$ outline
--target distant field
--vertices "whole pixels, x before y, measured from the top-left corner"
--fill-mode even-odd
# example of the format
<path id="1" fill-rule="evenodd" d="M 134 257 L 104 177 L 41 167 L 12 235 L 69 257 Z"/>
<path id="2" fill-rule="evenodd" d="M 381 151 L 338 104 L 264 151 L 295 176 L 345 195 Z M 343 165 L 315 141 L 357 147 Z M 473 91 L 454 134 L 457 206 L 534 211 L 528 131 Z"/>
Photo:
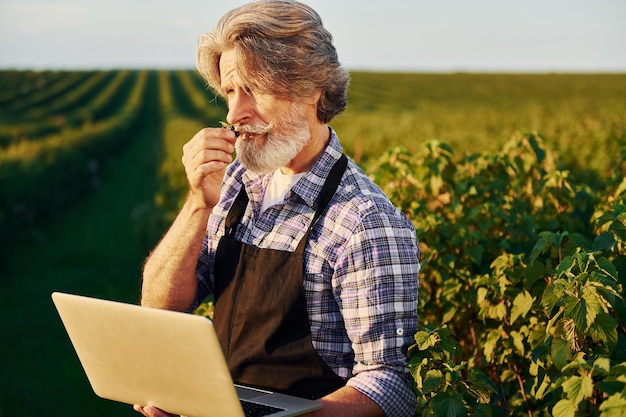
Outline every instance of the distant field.
<path id="1" fill-rule="evenodd" d="M 536 132 L 543 136 L 549 149 L 555 151 L 565 168 L 586 179 L 608 176 L 622 158 L 626 140 L 626 74 L 402 74 L 357 72 L 352 74 L 348 109 L 332 123 L 350 156 L 362 164 L 391 148 L 401 146 L 415 153 L 427 140 L 437 139 L 450 145 L 460 158 L 461 154 L 496 150 L 516 132 Z M 42 216 L 50 216 L 76 199 L 96 181 L 99 167 L 126 146 L 143 119 L 160 120 L 162 115 L 180 119 L 171 125 L 162 124 L 167 141 L 163 158 L 164 169 L 176 173 L 166 177 L 184 187 L 184 178 L 176 179 L 180 171 L 179 148 L 198 127 L 216 125 L 227 115 L 223 103 L 213 97 L 195 71 L 118 71 L 54 72 L 0 71 L 0 237 L 14 233 L 9 224 L 32 223 Z M 160 95 L 158 115 L 146 110 L 146 89 L 155 89 Z M 174 134 L 171 129 L 183 129 L 186 134 Z"/>
<path id="2" fill-rule="evenodd" d="M 506 74 L 401 74 L 355 73 L 352 77 L 349 109 L 334 124 L 349 148 L 354 149 L 354 143 L 362 147 L 364 156 L 374 155 L 393 146 L 402 145 L 413 151 L 427 140 L 435 138 L 448 143 L 459 153 L 468 152 L 492 151 L 499 148 L 516 131 L 536 131 L 545 138 L 549 147 L 558 152 L 568 165 L 604 175 L 614 164 L 626 140 L 626 74 L 583 75 L 579 74 L 548 74 L 544 75 Z"/>
<path id="3" fill-rule="evenodd" d="M 180 160 L 182 145 L 202 126 L 218 126 L 227 113 L 224 104 L 212 96 L 194 71 L 103 71 L 60 72 L 0 71 L 0 322 L 6 342 L 0 345 L 0 416 L 136 415 L 129 407 L 108 403 L 93 396 L 50 302 L 50 291 L 62 290 L 133 302 L 138 299 L 141 263 L 146 255 L 169 225 L 178 208 L 187 186 Z M 392 74 L 352 73 L 348 110 L 332 123 L 350 156 L 369 168 L 389 149 L 399 146 L 420 154 L 430 138 L 448 143 L 460 159 L 463 154 L 498 150 L 516 132 L 536 131 L 543 137 L 548 148 L 557 152 L 565 169 L 571 169 L 573 177 L 601 178 L 591 189 L 604 194 L 602 178 L 609 178 L 625 157 L 626 74 L 548 74 L 544 75 L 482 74 Z M 416 205 L 413 194 L 395 202 L 423 217 L 433 211 Z M 477 223 L 473 218 L 459 224 L 468 230 Z M 508 177 L 496 177 L 501 188 L 511 181 Z M 417 162 L 412 160 L 414 171 L 429 169 Z M 501 203 L 485 206 L 501 210 Z M 392 185 L 407 178 L 386 181 Z M 589 207 L 572 206 L 582 212 Z M 446 201 L 433 198 L 430 204 Z"/>
<path id="4" fill-rule="evenodd" d="M 348 151 L 360 158 L 366 158 L 394 146 L 401 145 L 413 150 L 426 140 L 435 138 L 446 142 L 459 152 L 470 152 L 496 149 L 516 131 L 535 131 L 544 136 L 551 147 L 562 155 L 567 162 L 602 173 L 611 166 L 620 144 L 625 142 L 626 88 L 626 74 L 404 74 L 355 72 L 352 76 L 348 110 L 331 124 L 337 129 Z M 107 119 L 121 110 L 119 103 L 138 83 L 138 74 L 121 71 L 105 72 L 13 72 L 0 72 L 0 144 L 3 148 L 18 140 L 39 138 L 89 121 Z M 213 107 L 210 96 L 194 72 L 171 72 L 177 111 L 205 123 L 211 120 L 202 114 L 202 106 Z M 204 98 L 196 97 L 195 109 L 187 103 L 188 97 L 203 94 Z M 181 86 L 181 79 L 190 76 L 193 80 L 192 85 Z"/>

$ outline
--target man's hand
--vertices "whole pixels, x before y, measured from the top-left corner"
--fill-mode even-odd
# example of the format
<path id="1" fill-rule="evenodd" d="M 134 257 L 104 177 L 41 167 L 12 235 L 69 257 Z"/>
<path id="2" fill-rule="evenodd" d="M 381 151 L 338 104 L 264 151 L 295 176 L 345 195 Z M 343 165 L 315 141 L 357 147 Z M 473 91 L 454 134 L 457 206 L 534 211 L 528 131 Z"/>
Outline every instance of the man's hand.
<path id="1" fill-rule="evenodd" d="M 306 414 L 307 417 L 335 417 L 339 416 L 344 417 L 384 417 L 385 415 L 380 406 L 364 394 L 357 390 L 349 386 L 345 386 L 322 398 L 321 401 L 325 404 L 322 409 Z"/>
<path id="2" fill-rule="evenodd" d="M 190 197 L 196 206 L 211 208 L 215 206 L 219 199 L 221 185 L 226 167 L 232 160 L 236 138 L 235 132 L 229 129 L 219 128 L 206 128 L 199 131 L 183 148 L 183 155 L 182 160 L 190 186 Z"/>
<path id="3" fill-rule="evenodd" d="M 151 406 L 145 406 L 145 407 L 137 405 L 134 405 L 133 407 L 135 411 L 136 411 L 147 417 L 176 417 L 172 414 L 170 414 L 163 411 L 155 407 Z"/>
<path id="4" fill-rule="evenodd" d="M 181 311 L 185 311 L 193 301 L 197 290 L 196 267 L 209 216 L 213 208 L 219 201 L 220 189 L 227 164 L 231 162 L 236 140 L 235 132 L 222 128 L 206 128 L 199 131 L 183 148 L 182 161 L 186 171 L 190 189 L 185 203 L 174 222 L 162 240 L 152 252 L 144 264 L 141 302 L 143 306 Z"/>

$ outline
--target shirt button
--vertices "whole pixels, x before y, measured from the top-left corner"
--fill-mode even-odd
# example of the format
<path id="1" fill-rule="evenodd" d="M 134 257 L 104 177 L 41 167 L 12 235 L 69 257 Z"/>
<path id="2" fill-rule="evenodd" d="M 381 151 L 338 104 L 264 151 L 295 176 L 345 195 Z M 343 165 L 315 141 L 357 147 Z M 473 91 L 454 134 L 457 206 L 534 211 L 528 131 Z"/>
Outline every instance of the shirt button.
<path id="1" fill-rule="evenodd" d="M 403 336 L 404 334 L 404 329 L 400 328 L 399 327 L 396 331 L 396 334 L 399 336 Z"/>

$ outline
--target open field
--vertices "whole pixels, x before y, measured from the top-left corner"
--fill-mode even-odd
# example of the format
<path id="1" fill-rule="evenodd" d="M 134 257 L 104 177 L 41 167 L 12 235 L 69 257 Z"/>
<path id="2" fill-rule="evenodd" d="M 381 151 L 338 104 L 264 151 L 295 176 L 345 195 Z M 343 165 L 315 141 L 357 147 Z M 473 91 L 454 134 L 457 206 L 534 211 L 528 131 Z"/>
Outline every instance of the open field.
<path id="1" fill-rule="evenodd" d="M 608 177 L 623 157 L 622 151 L 626 138 L 626 74 L 410 74 L 354 73 L 349 93 L 349 108 L 331 124 L 338 132 L 348 154 L 363 164 L 387 150 L 399 145 L 415 153 L 428 140 L 437 139 L 451 146 L 459 157 L 464 154 L 496 150 L 517 132 L 536 132 L 544 138 L 549 149 L 556 153 L 563 168 L 573 171 L 573 175 L 585 180 Z M 100 167 L 110 156 L 122 151 L 131 139 L 131 132 L 136 126 L 160 118 L 154 111 L 146 115 L 145 88 L 167 90 L 166 96 L 160 100 L 158 111 L 171 118 L 175 114 L 180 120 L 177 125 L 212 126 L 225 117 L 225 109 L 222 102 L 213 98 L 194 71 L 162 71 L 152 86 L 146 87 L 148 71 L 127 71 L 56 72 L 23 72 L 7 71 L 0 73 L 0 238 L 27 234 L 40 219 L 53 218 L 55 213 L 76 200 L 97 181 Z M 182 135 L 176 135 L 178 142 L 169 141 L 162 145 L 170 149 L 160 156 L 175 170 L 180 168 L 177 157 Z"/>
<path id="2" fill-rule="evenodd" d="M 126 71 L 74 72 L 0 72 L 0 323 L 3 329 L 3 342 L 0 346 L 0 416 L 136 415 L 129 407 L 101 400 L 93 396 L 49 298 L 51 291 L 60 290 L 132 302 L 138 301 L 140 268 L 145 256 L 169 225 L 187 188 L 180 160 L 182 145 L 202 126 L 217 126 L 225 117 L 225 106 L 211 95 L 193 71 Z M 626 145 L 626 74 L 403 74 L 353 73 L 348 110 L 332 123 L 349 154 L 362 164 L 383 186 L 402 185 L 387 190 L 422 229 L 421 239 L 431 248 L 453 252 L 457 229 L 442 229 L 456 223 L 467 230 L 456 247 L 481 247 L 484 252 L 464 254 L 469 263 L 481 264 L 471 273 L 488 274 L 490 253 L 502 253 L 504 247 L 488 244 L 504 237 L 497 225 L 487 226 L 489 214 L 499 214 L 500 225 L 507 225 L 502 208 L 529 199 L 529 211 L 541 195 L 543 208 L 551 207 L 553 195 L 555 212 L 519 213 L 526 240 L 537 237 L 529 222 L 556 233 L 564 224 L 593 240 L 593 227 L 584 225 L 575 230 L 579 219 L 589 222 L 592 202 L 607 210 L 593 195 L 611 196 L 624 172 Z M 545 164 L 531 174 L 551 175 L 532 201 L 527 182 L 524 194 L 514 189 L 515 175 L 496 177 L 499 158 L 475 157 L 457 163 L 447 162 L 445 148 L 435 149 L 430 158 L 422 156 L 436 138 L 452 147 L 456 161 L 468 154 L 497 153 L 516 132 L 539 132 L 547 153 L 555 157 L 557 166 L 571 171 L 567 174 Z M 442 294 L 433 289 L 437 280 L 424 275 L 424 294 L 442 302 L 430 312 L 422 312 L 422 322 L 434 324 L 472 303 L 461 299 L 457 305 L 443 296 L 461 288 L 471 294 L 475 285 L 448 280 Z M 505 198 L 476 208 L 476 217 L 436 217 L 442 228 L 430 230 L 418 220 L 438 213 L 457 197 L 468 207 L 478 198 L 502 188 Z M 504 155 L 528 161 L 537 156 L 521 140 L 518 155 L 511 148 Z M 474 160 L 494 169 L 482 190 L 472 181 L 481 178 L 485 165 L 468 168 Z M 467 195 L 456 196 L 451 187 L 460 178 L 468 182 Z M 432 270 L 445 259 L 426 249 L 425 260 Z M 576 178 L 585 185 L 572 194 L 566 188 Z M 623 258 L 606 257 L 623 272 Z M 403 175 L 388 170 L 399 165 L 409 170 Z M 409 150 L 385 156 L 395 146 Z M 483 329 L 490 318 L 481 309 Z M 450 231 L 450 242 L 436 240 Z M 486 295 L 494 301 L 511 295 Z M 485 275 L 478 287 L 489 288 Z M 477 319 L 465 310 L 459 317 Z"/>
<path id="3" fill-rule="evenodd" d="M 353 75 L 349 109 L 334 125 L 353 152 L 357 143 L 365 156 L 376 155 L 392 146 L 403 145 L 413 152 L 428 139 L 438 139 L 451 145 L 457 153 L 491 151 L 496 150 L 517 131 L 533 131 L 542 134 L 551 149 L 559 153 L 568 166 L 583 171 L 590 170 L 603 174 L 616 163 L 620 147 L 626 139 L 626 76 L 622 74 L 599 75 L 552 74 L 538 75 L 516 74 L 399 74 L 358 73 Z"/>

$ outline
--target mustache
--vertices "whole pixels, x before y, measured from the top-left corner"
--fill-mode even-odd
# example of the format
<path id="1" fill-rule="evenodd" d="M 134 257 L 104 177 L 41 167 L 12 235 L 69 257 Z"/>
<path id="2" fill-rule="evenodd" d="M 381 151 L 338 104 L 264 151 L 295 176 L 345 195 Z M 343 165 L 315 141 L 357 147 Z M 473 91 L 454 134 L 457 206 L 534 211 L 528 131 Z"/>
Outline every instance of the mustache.
<path id="1" fill-rule="evenodd" d="M 257 135 L 267 135 L 271 132 L 272 128 L 270 125 L 258 124 L 238 124 L 236 125 L 231 125 L 235 128 L 233 129 L 240 134 Z"/>

